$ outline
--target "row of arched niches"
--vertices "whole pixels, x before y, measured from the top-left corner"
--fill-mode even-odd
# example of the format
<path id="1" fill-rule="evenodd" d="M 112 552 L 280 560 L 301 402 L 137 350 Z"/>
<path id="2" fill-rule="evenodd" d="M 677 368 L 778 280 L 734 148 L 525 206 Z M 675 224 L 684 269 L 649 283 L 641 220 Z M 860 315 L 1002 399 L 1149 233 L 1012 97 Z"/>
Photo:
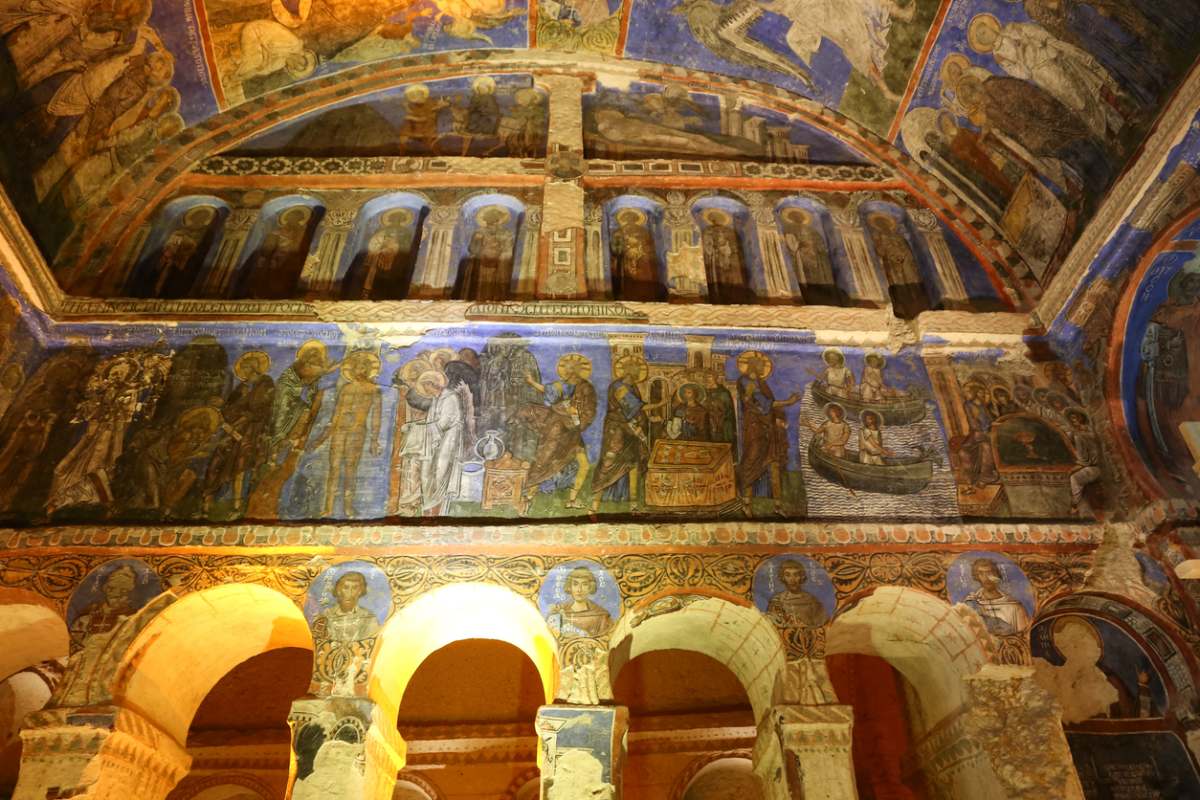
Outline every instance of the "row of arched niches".
<path id="1" fill-rule="evenodd" d="M 185 195 L 169 201 L 137 235 L 123 268 L 104 294 L 141 298 L 310 299 L 369 301 L 446 298 L 479 301 L 534 298 L 540 259 L 574 262 L 576 251 L 541 241 L 541 187 L 503 192 L 448 190 L 266 194 L 261 192 Z M 979 261 L 937 215 L 898 192 L 804 193 L 670 190 L 662 193 L 611 191 L 590 194 L 585 205 L 581 265 L 588 300 L 733 303 L 789 303 L 875 307 L 891 304 L 898 316 L 910 318 L 923 311 L 941 309 L 992 311 L 1012 308 L 1017 295 L 1002 278 Z"/>

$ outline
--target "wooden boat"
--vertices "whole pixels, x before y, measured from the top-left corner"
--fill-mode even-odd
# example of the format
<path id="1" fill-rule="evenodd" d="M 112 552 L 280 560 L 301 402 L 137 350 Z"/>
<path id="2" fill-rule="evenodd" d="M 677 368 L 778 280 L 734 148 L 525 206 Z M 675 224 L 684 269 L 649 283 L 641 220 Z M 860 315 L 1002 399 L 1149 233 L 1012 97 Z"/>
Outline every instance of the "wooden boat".
<path id="1" fill-rule="evenodd" d="M 858 462 L 858 452 L 851 450 L 846 450 L 846 458 L 838 458 L 827 453 L 820 447 L 820 437 L 814 437 L 808 448 L 809 463 L 816 472 L 829 481 L 856 491 L 901 495 L 918 493 L 932 481 L 934 460 L 924 455 L 887 458 L 884 465 L 865 464 Z"/>
<path id="2" fill-rule="evenodd" d="M 902 393 L 884 402 L 866 402 L 855 396 L 845 397 L 836 396 L 829 391 L 825 383 L 821 381 L 815 381 L 810 385 L 814 401 L 821 407 L 829 403 L 836 403 L 842 406 L 850 417 L 860 419 L 862 411 L 874 411 L 880 415 L 884 425 L 905 425 L 915 423 L 925 418 L 927 412 L 924 398 L 913 392 Z"/>

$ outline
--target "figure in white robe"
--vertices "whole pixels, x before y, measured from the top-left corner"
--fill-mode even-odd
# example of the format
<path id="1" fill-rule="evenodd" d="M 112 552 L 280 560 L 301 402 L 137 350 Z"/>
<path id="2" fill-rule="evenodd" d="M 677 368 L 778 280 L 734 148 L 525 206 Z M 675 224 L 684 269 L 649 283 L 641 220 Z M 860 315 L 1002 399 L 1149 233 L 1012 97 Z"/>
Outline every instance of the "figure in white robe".
<path id="1" fill-rule="evenodd" d="M 404 440 L 399 456 L 403 459 L 415 459 L 419 465 L 420 507 L 425 514 L 436 515 L 442 513 L 461 492 L 463 458 L 466 429 L 466 410 L 469 406 L 462 394 L 469 391 L 462 383 L 448 389 L 446 377 L 438 371 L 428 371 L 418 378 L 418 394 L 406 396 L 407 402 L 427 412 L 423 420 L 406 423 L 401 430 Z M 401 498 L 401 505 L 410 505 L 416 498 Z"/>
<path id="2" fill-rule="evenodd" d="M 1031 82 L 1071 109 L 1100 141 L 1110 141 L 1113 135 L 1120 132 L 1125 122 L 1115 105 L 1124 94 L 1119 85 L 1103 65 L 1087 52 L 1055 37 L 1040 25 L 1025 22 L 1002 25 L 991 15 L 983 14 L 976 17 L 970 25 L 968 38 L 972 48 L 981 53 L 990 53 L 999 65 L 1010 76 Z"/>
<path id="3" fill-rule="evenodd" d="M 884 82 L 883 76 L 887 63 L 888 37 L 893 20 L 908 21 L 913 18 L 916 8 L 915 0 L 904 6 L 890 0 L 773 0 L 762 3 L 765 8 L 786 18 L 791 23 L 784 40 L 801 60 L 810 65 L 823 40 L 827 39 L 839 47 L 852 68 L 871 80 L 889 97 L 897 96 Z"/>

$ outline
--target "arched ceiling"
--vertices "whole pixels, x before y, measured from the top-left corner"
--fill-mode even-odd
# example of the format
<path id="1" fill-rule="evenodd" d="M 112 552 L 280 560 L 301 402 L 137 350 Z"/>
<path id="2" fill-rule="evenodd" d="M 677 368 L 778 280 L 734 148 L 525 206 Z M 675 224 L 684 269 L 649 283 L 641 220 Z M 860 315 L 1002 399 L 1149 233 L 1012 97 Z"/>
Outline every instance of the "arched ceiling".
<path id="1" fill-rule="evenodd" d="M 184 0 L 80 0 L 52 5 L 30 0 L 0 2 L 5 137 L 1 161 L 4 186 L 49 262 L 92 256 L 92 250 L 72 243 L 72 232 L 105 216 L 109 207 L 139 200 L 143 176 L 183 170 L 171 154 L 195 148 L 232 124 L 255 117 L 260 132 L 282 105 L 314 111 L 340 102 L 347 81 L 380 76 L 413 63 L 430 83 L 455 64 L 485 59 L 503 76 L 516 61 L 535 83 L 539 64 L 586 65 L 595 79 L 583 109 L 608 109 L 608 120 L 675 129 L 680 156 L 773 161 L 705 120 L 711 96 L 741 96 L 749 80 L 810 101 L 813 114 L 833 122 L 788 137 L 791 145 L 817 139 L 804 158 L 854 163 L 863 156 L 837 142 L 847 124 L 878 141 L 893 143 L 939 180 L 938 191 L 958 197 L 966 215 L 990 221 L 1044 283 L 1140 143 L 1200 49 L 1191 32 L 1200 18 L 1200 7 L 1189 0 L 778 0 L 622 0 Z M 298 146 L 310 153 L 368 135 L 359 126 L 388 132 L 388 113 L 345 112 L 340 124 L 292 128 L 240 146 Z M 682 93 L 648 90 L 626 74 L 606 75 L 622 61 L 699 71 L 710 76 Z M 454 108 L 470 106 L 470 81 L 443 97 L 448 104 L 437 124 L 452 127 Z M 397 91 L 391 130 L 403 131 L 408 97 Z M 495 91 L 514 95 L 523 88 L 500 80 Z"/>

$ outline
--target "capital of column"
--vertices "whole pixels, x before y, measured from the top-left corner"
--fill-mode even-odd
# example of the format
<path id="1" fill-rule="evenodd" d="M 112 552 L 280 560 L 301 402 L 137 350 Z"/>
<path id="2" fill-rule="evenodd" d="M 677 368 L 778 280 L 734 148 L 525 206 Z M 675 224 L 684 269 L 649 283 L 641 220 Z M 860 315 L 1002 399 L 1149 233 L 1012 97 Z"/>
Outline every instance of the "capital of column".
<path id="1" fill-rule="evenodd" d="M 547 800 L 576 800 L 580 798 L 595 798 L 599 800 L 620 800 L 629 715 L 624 706 L 589 706 L 549 705 L 539 708 L 535 726 L 539 742 L 538 760 L 542 775 L 542 799 Z"/>
<path id="2" fill-rule="evenodd" d="M 782 800 L 796 796 L 824 800 L 856 800 L 857 796 L 851 752 L 853 721 L 853 709 L 849 706 L 830 704 L 813 705 L 777 705 L 761 720 L 753 758 L 754 764 L 768 798 Z"/>
<path id="3" fill-rule="evenodd" d="M 294 702 L 288 719 L 292 730 L 292 757 L 294 765 L 294 781 L 290 797 L 295 800 L 386 800 L 392 796 L 397 774 L 405 763 L 405 744 L 396 730 L 395 721 L 374 702 L 366 698 L 331 697 L 327 698 L 303 698 Z"/>
<path id="4" fill-rule="evenodd" d="M 137 713 L 128 709 L 113 706 L 83 709 L 59 708 L 40 711 L 30 717 L 29 724 L 22 732 L 22 759 L 14 800 L 44 800 L 48 797 L 84 797 L 99 800 L 156 800 L 164 797 L 187 774 L 192 760 L 183 747 L 165 732 Z"/>

